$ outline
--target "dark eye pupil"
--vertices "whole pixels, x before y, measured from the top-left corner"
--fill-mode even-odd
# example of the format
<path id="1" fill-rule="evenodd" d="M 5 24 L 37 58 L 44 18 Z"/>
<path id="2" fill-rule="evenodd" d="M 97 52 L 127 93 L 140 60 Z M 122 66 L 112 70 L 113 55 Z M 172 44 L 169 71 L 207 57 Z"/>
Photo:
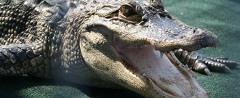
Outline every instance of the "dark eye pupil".
<path id="1" fill-rule="evenodd" d="M 126 11 L 123 13 L 127 14 L 130 14 L 130 10 L 128 9 L 123 10 Z"/>
<path id="2" fill-rule="evenodd" d="M 131 6 L 127 5 L 124 5 L 122 6 L 120 11 L 121 11 L 123 15 L 127 17 L 132 15 L 136 13 L 135 12 L 133 8 Z"/>

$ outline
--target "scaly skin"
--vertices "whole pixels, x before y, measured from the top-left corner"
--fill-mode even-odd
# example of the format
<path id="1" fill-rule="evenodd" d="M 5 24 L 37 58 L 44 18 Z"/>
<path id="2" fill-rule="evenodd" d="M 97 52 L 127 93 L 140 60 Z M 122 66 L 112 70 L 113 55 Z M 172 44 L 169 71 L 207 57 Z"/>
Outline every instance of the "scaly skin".
<path id="1" fill-rule="evenodd" d="M 236 68 L 238 65 L 238 63 L 234 61 L 228 60 L 228 58 L 220 58 L 206 57 L 197 53 L 198 52 L 191 52 L 185 51 L 181 49 L 177 49 L 179 50 L 175 50 L 174 52 L 177 58 L 184 64 L 189 65 L 186 67 L 188 67 L 193 70 L 207 75 L 211 75 L 210 69 L 211 71 L 224 72 L 231 72 L 230 68 Z"/>
<path id="2" fill-rule="evenodd" d="M 214 66 L 222 65 L 219 68 L 227 68 L 225 65 L 217 64 L 220 63 L 224 64 L 237 63 L 218 59 L 208 58 L 195 58 L 187 51 L 194 51 L 202 48 L 215 46 L 216 42 L 216 36 L 209 31 L 191 27 L 171 17 L 165 10 L 162 4 L 161 0 L 52 0 L 5 0 L 0 2 L 0 74 L 5 76 L 24 75 L 36 76 L 46 78 L 61 79 L 87 85 L 103 87 L 123 87 L 136 92 L 148 98 L 163 98 L 188 97 L 207 98 L 207 93 L 199 85 L 189 70 L 182 65 L 187 64 L 194 70 L 202 70 L 207 68 L 203 63 L 213 68 L 210 70 L 215 70 Z M 186 53 L 176 50 L 180 48 L 186 50 Z M 185 58 L 185 62 L 181 57 Z"/>

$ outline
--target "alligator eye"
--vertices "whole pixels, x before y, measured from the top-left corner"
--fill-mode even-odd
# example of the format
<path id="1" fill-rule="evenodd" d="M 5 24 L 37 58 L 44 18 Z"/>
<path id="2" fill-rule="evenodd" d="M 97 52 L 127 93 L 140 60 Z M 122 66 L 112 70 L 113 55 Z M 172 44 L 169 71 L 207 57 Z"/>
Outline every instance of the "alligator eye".
<path id="1" fill-rule="evenodd" d="M 122 5 L 119 10 L 119 17 L 123 19 L 126 19 L 126 21 L 131 22 L 135 22 L 136 23 L 141 21 L 141 15 L 139 15 L 136 11 L 135 6 L 129 5 L 131 4 L 125 4 L 127 5 Z"/>
<path id="2" fill-rule="evenodd" d="M 126 17 L 132 16 L 132 15 L 136 14 L 136 12 L 134 8 L 135 7 L 133 7 L 130 5 L 122 5 L 120 8 L 120 14 L 121 14 Z"/>

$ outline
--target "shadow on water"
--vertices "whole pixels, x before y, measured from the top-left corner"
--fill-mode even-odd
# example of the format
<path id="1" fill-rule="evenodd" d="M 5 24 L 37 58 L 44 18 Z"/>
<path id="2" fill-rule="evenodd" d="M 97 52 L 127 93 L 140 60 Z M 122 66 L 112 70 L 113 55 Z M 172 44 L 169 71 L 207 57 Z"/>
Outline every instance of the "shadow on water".
<path id="1" fill-rule="evenodd" d="M 46 98 L 44 97 L 51 98 L 114 98 L 123 98 L 127 96 L 127 97 L 132 98 L 144 98 L 139 95 L 133 92 L 127 90 L 113 89 L 107 89 L 92 87 L 75 84 L 64 81 L 56 81 L 44 79 L 29 77 L 1 77 L 0 84 L 1 84 L 0 89 L 0 94 L 1 98 Z"/>
<path id="2" fill-rule="evenodd" d="M 231 1 L 235 3 L 240 3 L 240 1 L 238 0 L 228 0 Z"/>

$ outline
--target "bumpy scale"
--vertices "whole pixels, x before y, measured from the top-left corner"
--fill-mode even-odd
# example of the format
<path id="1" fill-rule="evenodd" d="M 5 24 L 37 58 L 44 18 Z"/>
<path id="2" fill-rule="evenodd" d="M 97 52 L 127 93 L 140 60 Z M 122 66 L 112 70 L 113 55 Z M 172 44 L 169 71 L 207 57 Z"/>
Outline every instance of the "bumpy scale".
<path id="1" fill-rule="evenodd" d="M 39 22 L 37 22 L 38 17 L 36 15 L 40 14 L 33 10 L 35 8 L 33 7 L 26 6 L 22 4 L 1 4 L 0 9 L 0 64 L 0 74 L 9 76 L 14 75 L 26 75 L 32 73 L 36 73 L 41 72 L 48 66 L 45 66 L 47 62 L 45 58 L 49 58 L 44 54 L 47 54 L 49 50 L 47 46 L 43 46 L 45 45 L 49 42 L 47 37 L 50 37 L 50 33 L 53 32 L 47 24 Z"/>

